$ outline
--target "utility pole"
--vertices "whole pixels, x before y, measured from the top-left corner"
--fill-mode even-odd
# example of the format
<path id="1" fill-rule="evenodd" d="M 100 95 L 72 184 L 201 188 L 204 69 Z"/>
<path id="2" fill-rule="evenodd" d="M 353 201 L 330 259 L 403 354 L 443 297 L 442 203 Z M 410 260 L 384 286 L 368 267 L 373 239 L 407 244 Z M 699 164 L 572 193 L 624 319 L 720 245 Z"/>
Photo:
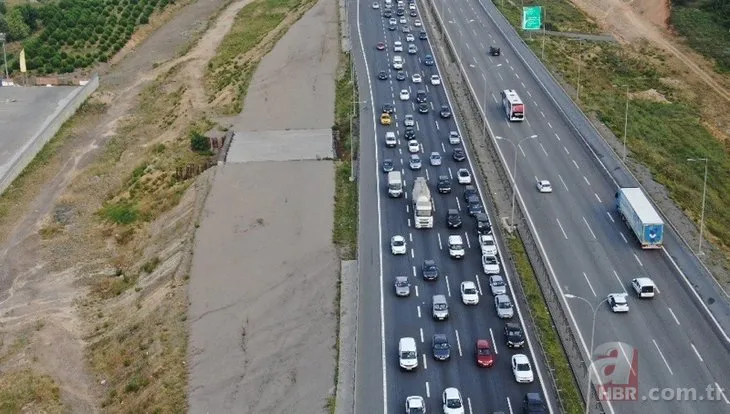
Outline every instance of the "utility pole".
<path id="1" fill-rule="evenodd" d="M 629 87 L 630 86 L 626 85 L 626 94 L 625 117 L 624 134 L 623 139 L 623 159 L 624 163 L 626 162 L 627 150 L 627 132 L 628 122 L 629 100 Z"/>
<path id="2" fill-rule="evenodd" d="M 698 251 L 698 255 L 703 255 L 702 248 L 704 221 L 705 210 L 706 196 L 707 178 L 708 172 L 708 158 L 688 158 L 687 161 L 690 162 L 698 162 L 702 161 L 705 163 L 702 202 L 700 224 L 700 230 Z"/>
<path id="3" fill-rule="evenodd" d="M 0 42 L 2 42 L 3 50 L 4 65 L 4 69 L 5 77 L 6 81 L 9 80 L 9 74 L 7 62 L 6 48 L 6 44 L 7 34 L 5 33 L 0 33 Z"/>

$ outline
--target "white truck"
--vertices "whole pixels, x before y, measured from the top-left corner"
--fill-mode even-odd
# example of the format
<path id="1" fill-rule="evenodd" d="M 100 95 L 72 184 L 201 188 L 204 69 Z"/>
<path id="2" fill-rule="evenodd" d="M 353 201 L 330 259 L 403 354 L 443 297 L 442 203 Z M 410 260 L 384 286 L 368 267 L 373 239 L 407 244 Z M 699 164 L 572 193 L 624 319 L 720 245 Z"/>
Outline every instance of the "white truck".
<path id="1" fill-rule="evenodd" d="M 435 209 L 433 201 L 426 179 L 423 177 L 417 177 L 415 180 L 412 193 L 414 220 L 416 229 L 425 228 L 433 228 L 434 221 L 433 216 Z"/>
<path id="2" fill-rule="evenodd" d="M 388 193 L 390 197 L 397 198 L 402 196 L 403 192 L 403 183 L 401 173 L 400 171 L 392 171 L 388 173 Z"/>
<path id="3" fill-rule="evenodd" d="M 662 219 L 643 192 L 640 188 L 628 187 L 630 188 L 620 188 L 616 194 L 616 208 L 623 219 L 639 241 L 643 249 L 661 248 L 663 243 L 663 236 L 664 224 Z"/>

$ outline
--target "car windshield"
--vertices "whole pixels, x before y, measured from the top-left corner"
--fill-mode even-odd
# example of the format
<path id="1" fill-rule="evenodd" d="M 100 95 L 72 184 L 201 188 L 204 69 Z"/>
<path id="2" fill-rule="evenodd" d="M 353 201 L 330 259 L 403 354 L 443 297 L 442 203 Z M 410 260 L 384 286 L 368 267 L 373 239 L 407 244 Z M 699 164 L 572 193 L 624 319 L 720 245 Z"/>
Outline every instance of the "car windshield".
<path id="1" fill-rule="evenodd" d="M 477 293 L 475 288 L 470 288 L 468 287 L 464 289 L 465 294 L 475 294 Z"/>
<path id="2" fill-rule="evenodd" d="M 442 342 L 438 342 L 434 344 L 434 349 L 439 349 L 441 350 L 450 348 L 448 347 L 450 346 L 446 343 Z"/>
<path id="3" fill-rule="evenodd" d="M 414 359 L 416 358 L 416 354 L 415 351 L 405 351 L 401 353 L 401 357 L 404 359 Z"/>
<path id="4" fill-rule="evenodd" d="M 394 240 L 393 243 L 394 246 L 403 246 L 405 242 L 400 240 Z"/>
<path id="5" fill-rule="evenodd" d="M 446 304 L 442 303 L 436 303 L 438 304 L 434 304 L 434 309 L 437 310 L 446 310 L 447 308 Z"/>
<path id="6" fill-rule="evenodd" d="M 499 307 L 502 309 L 510 309 L 512 306 L 510 302 L 504 302 L 504 301 L 499 303 Z"/>
<path id="7" fill-rule="evenodd" d="M 504 286 L 504 282 L 500 279 L 495 279 L 492 281 L 492 285 L 497 287 Z"/>
<path id="8" fill-rule="evenodd" d="M 485 263 L 488 264 L 496 264 L 497 262 L 496 258 L 495 257 L 487 256 L 485 258 Z"/>
<path id="9" fill-rule="evenodd" d="M 462 406 L 461 401 L 458 399 L 447 399 L 446 404 L 447 407 L 450 408 L 461 408 Z"/>
<path id="10" fill-rule="evenodd" d="M 407 282 L 402 280 L 398 280 L 397 282 L 396 280 L 396 286 L 399 287 L 404 287 L 408 286 L 408 284 Z"/>
<path id="11" fill-rule="evenodd" d="M 521 336 L 521 331 L 517 328 L 510 328 L 507 335 L 516 337 Z"/>
<path id="12" fill-rule="evenodd" d="M 530 371 L 530 367 L 528 363 L 518 363 L 517 366 L 517 370 L 520 371 Z"/>
<path id="13" fill-rule="evenodd" d="M 485 347 L 479 348 L 478 355 L 483 356 L 489 356 L 492 354 L 490 349 Z"/>

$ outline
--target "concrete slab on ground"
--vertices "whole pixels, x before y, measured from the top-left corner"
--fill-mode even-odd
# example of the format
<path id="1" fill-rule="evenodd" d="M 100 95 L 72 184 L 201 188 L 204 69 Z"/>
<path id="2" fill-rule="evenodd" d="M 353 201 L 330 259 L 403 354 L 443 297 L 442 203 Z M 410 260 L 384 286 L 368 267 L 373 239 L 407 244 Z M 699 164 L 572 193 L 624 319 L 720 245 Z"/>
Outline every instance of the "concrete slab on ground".
<path id="1" fill-rule="evenodd" d="M 332 159 L 334 156 L 332 136 L 332 129 L 285 130 L 271 131 L 250 131 L 236 132 L 226 158 L 226 163 L 239 163 L 255 161 L 287 161 Z"/>
<path id="2" fill-rule="evenodd" d="M 333 226 L 334 164 L 326 161 L 293 161 L 289 162 L 249 162 L 216 166 L 214 182 L 196 236 L 189 288 L 190 309 L 189 365 L 190 363 L 189 408 L 190 413 L 321 413 L 333 388 L 336 320 L 334 299 L 340 263 L 331 239 Z"/>
<path id="3" fill-rule="evenodd" d="M 70 86 L 60 86 L 56 87 L 0 87 L 0 177 L 4 177 L 10 168 L 14 155 L 24 150 L 39 133 L 58 109 L 64 107 L 74 96 L 76 91 L 82 87 Z"/>

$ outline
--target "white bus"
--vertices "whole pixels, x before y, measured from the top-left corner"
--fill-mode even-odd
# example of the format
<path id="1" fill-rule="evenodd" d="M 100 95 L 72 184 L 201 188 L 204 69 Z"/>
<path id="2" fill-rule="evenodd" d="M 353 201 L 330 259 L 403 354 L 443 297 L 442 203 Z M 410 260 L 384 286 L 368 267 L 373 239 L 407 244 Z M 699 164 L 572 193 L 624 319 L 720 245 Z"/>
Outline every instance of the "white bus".
<path id="1" fill-rule="evenodd" d="M 510 89 L 508 90 L 503 90 L 501 93 L 503 107 L 506 115 L 509 121 L 524 121 L 524 105 L 520 98 L 515 90 Z"/>

